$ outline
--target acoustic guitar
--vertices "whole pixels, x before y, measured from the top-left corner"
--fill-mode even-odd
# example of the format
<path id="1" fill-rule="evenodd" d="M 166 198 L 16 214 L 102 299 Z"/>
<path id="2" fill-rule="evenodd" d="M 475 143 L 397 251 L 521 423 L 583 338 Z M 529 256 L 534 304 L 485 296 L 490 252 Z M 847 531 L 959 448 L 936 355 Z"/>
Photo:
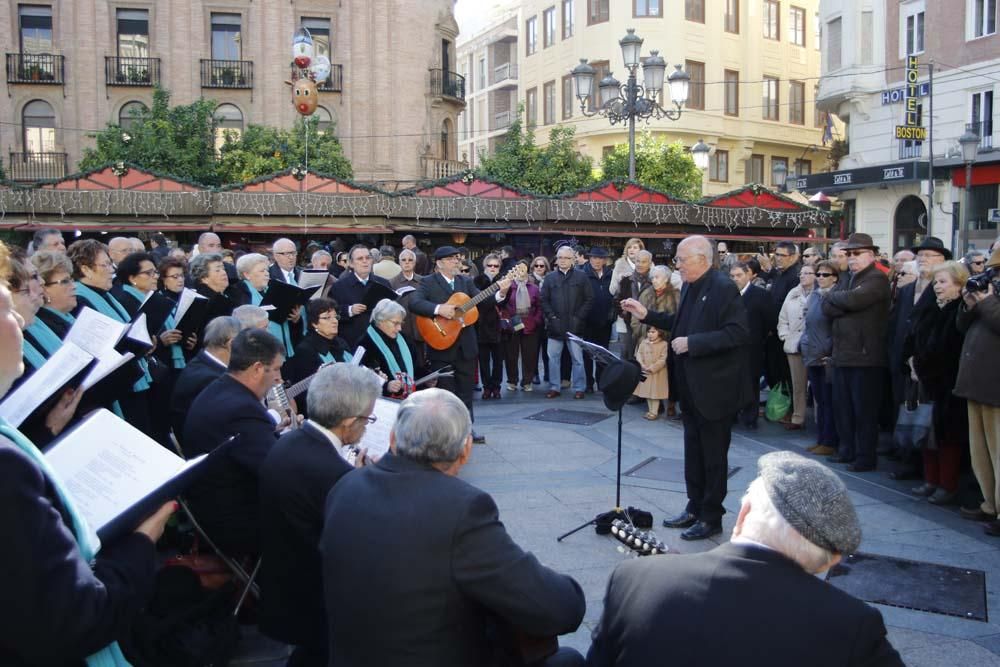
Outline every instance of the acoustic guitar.
<path id="1" fill-rule="evenodd" d="M 464 327 L 471 326 L 477 322 L 479 315 L 477 305 L 486 299 L 491 297 L 500 289 L 498 280 L 474 297 L 460 292 L 454 292 L 444 304 L 455 306 L 455 317 L 450 320 L 440 316 L 429 317 L 415 316 L 416 327 L 425 342 L 432 348 L 439 351 L 447 349 L 454 345 Z M 513 280 L 524 275 L 526 271 L 525 264 L 519 263 L 509 271 L 505 277 Z"/>

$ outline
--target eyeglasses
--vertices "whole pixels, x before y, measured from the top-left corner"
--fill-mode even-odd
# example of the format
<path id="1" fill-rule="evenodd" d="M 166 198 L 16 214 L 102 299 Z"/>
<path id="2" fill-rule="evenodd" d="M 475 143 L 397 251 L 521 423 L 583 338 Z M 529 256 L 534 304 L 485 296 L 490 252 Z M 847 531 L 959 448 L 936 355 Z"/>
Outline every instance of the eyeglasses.
<path id="1" fill-rule="evenodd" d="M 848 257 L 855 256 L 860 256 L 873 251 L 861 249 L 856 249 L 854 250 L 846 250 L 845 253 Z"/>
<path id="2" fill-rule="evenodd" d="M 297 252 L 295 251 L 285 251 L 281 252 L 274 252 L 273 255 L 278 256 L 293 256 L 297 254 Z"/>
<path id="3" fill-rule="evenodd" d="M 910 274 L 907 273 L 909 272 L 899 271 L 901 272 L 897 272 L 896 275 L 898 277 L 902 277 Z"/>
<path id="4" fill-rule="evenodd" d="M 792 256 L 788 253 L 781 253 L 775 252 L 774 255 L 776 257 L 786 258 Z"/>
<path id="5" fill-rule="evenodd" d="M 341 317 L 336 314 L 328 313 L 330 314 L 325 314 L 318 316 L 318 321 L 340 321 Z"/>
<path id="6" fill-rule="evenodd" d="M 546 265 L 542 264 L 534 264 L 532 268 L 546 268 Z"/>
<path id="7" fill-rule="evenodd" d="M 724 250 L 720 251 L 718 251 L 718 254 L 723 255 L 728 255 L 729 253 L 728 251 Z"/>
<path id="8" fill-rule="evenodd" d="M 174 280 L 181 279 L 185 278 L 183 273 L 178 273 L 174 274 L 165 275 L 163 280 Z"/>
<path id="9" fill-rule="evenodd" d="M 341 258 L 337 260 L 338 265 L 339 264 L 346 264 L 348 263 L 348 259 L 346 258 Z"/>
<path id="10" fill-rule="evenodd" d="M 500 268 L 500 265 L 498 264 L 487 264 L 486 263 L 485 268 Z"/>
<path id="11" fill-rule="evenodd" d="M 985 260 L 974 260 L 970 262 L 970 264 L 975 265 L 983 265 L 985 264 Z"/>
<path id="12" fill-rule="evenodd" d="M 145 275 L 151 277 L 160 275 L 156 269 L 149 269 L 147 270 L 137 272 L 137 275 Z"/>
<path id="13" fill-rule="evenodd" d="M 465 274 L 469 274 L 470 273 L 470 269 L 463 269 L 462 268 L 461 273 Z"/>
<path id="14" fill-rule="evenodd" d="M 403 323 L 403 320 L 399 319 L 401 320 L 386 320 L 386 323 L 395 327 L 402 327 Z"/>
<path id="15" fill-rule="evenodd" d="M 69 277 L 56 281 L 51 281 L 43 283 L 46 287 L 59 285 L 60 286 L 67 286 L 73 283 L 75 281 L 70 277 Z"/>
<path id="16" fill-rule="evenodd" d="M 818 277 L 824 277 L 822 278 L 831 277 L 835 275 L 835 274 L 831 272 L 818 272 L 814 274 Z M 900 274 L 898 275 L 902 275 L 904 274 Z"/>
<path id="17" fill-rule="evenodd" d="M 367 416 L 357 416 L 356 418 L 361 420 L 365 420 L 368 425 L 373 424 L 377 422 L 378 417 L 375 414 Z"/>

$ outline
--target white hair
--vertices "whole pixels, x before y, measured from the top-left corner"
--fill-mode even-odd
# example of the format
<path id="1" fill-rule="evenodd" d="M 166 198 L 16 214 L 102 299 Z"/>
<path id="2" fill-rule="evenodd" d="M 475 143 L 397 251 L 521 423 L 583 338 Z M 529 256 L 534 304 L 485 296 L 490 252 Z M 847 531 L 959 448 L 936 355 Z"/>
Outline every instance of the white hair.
<path id="1" fill-rule="evenodd" d="M 775 507 L 768 495 L 762 478 L 758 477 L 750 485 L 742 500 L 743 505 L 749 503 L 750 509 L 744 518 L 740 535 L 746 538 L 765 545 L 781 553 L 792 560 L 809 573 L 817 573 L 830 565 L 836 555 L 829 551 L 809 541 L 791 526 Z"/>
<path id="2" fill-rule="evenodd" d="M 382 381 L 376 373 L 366 367 L 343 363 L 339 363 L 320 369 L 310 384 L 307 399 L 309 417 L 325 428 L 333 428 L 345 420 L 354 417 L 366 417 L 381 392 Z"/>
<path id="3" fill-rule="evenodd" d="M 637 252 L 635 258 L 637 262 L 641 258 L 647 259 L 651 262 L 653 258 L 653 254 L 649 251 L 644 249 Z"/>
<path id="4" fill-rule="evenodd" d="M 250 304 L 245 304 L 234 308 L 232 316 L 240 322 L 241 329 L 264 328 L 269 320 L 268 313 L 262 307 Z"/>
<path id="5" fill-rule="evenodd" d="M 398 254 L 398 259 L 400 260 L 404 259 L 404 256 L 416 260 L 416 256 L 415 252 L 409 249 L 404 249 Z"/>
<path id="6" fill-rule="evenodd" d="M 453 394 L 442 389 L 432 388 L 414 393 L 400 405 L 393 429 L 398 454 L 406 458 L 428 464 L 453 462 L 459 458 L 472 430 L 471 420 L 466 406 Z"/>
<path id="7" fill-rule="evenodd" d="M 320 249 L 320 250 L 315 251 L 312 255 L 310 259 L 311 262 L 316 260 L 316 258 L 321 257 L 326 257 L 332 261 L 333 259 L 331 254 L 325 250 Z"/>
<path id="8" fill-rule="evenodd" d="M 267 257 L 258 253 L 248 253 L 237 260 L 236 266 L 237 274 L 242 278 L 248 273 L 252 271 L 258 264 L 268 265 Z"/>
<path id="9" fill-rule="evenodd" d="M 663 278 L 669 280 L 671 273 L 670 269 L 664 265 L 655 265 L 650 271 L 650 280 L 658 275 L 662 275 Z"/>
<path id="10" fill-rule="evenodd" d="M 691 254 L 702 256 L 709 265 L 713 262 L 714 252 L 712 244 L 705 236 L 695 235 L 686 238 L 678 244 L 678 251 L 682 246 L 689 249 Z"/>
<path id="11" fill-rule="evenodd" d="M 370 315 L 371 322 L 376 324 L 389 319 L 394 316 L 406 317 L 406 309 L 401 305 L 389 299 L 381 299 L 374 307 Z"/>

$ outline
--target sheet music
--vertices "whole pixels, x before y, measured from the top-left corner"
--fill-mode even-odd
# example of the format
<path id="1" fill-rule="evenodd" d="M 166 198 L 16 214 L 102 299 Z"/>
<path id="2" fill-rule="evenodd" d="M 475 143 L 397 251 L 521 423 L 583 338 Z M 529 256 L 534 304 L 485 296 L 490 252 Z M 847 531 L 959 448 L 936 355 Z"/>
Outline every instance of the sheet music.
<path id="1" fill-rule="evenodd" d="M 609 350 L 599 345 L 586 341 L 571 333 L 567 333 L 567 338 L 581 346 L 584 350 L 588 352 L 600 363 L 605 364 L 609 364 L 622 361 L 622 359 Z"/>
<path id="2" fill-rule="evenodd" d="M 153 342 L 149 334 L 146 322 L 146 313 L 140 313 L 133 322 L 129 328 L 126 336 L 131 339 L 150 347 L 153 347 Z"/>
<path id="3" fill-rule="evenodd" d="M 326 284 L 327 280 L 330 276 L 328 270 L 312 270 L 304 269 L 300 274 L 298 281 L 298 287 L 305 289 L 318 286 L 321 287 Z"/>
<path id="4" fill-rule="evenodd" d="M 207 299 L 203 295 L 199 294 L 195 290 L 188 288 L 184 288 L 180 295 L 174 317 L 175 324 L 179 324 L 190 307 L 193 302 L 197 299 Z"/>
<path id="5" fill-rule="evenodd" d="M 400 287 L 395 290 L 396 294 L 401 297 L 408 293 L 415 291 L 416 289 L 414 286 L 405 285 Z"/>
<path id="6" fill-rule="evenodd" d="M 67 340 L 51 357 L 0 404 L 0 415 L 16 428 L 21 424 L 56 391 L 63 387 L 87 366 L 94 356 Z"/>
<path id="7" fill-rule="evenodd" d="M 85 307 L 78 316 L 66 336 L 65 341 L 73 343 L 77 346 L 95 357 L 100 357 L 104 350 L 112 348 L 120 339 L 129 325 L 115 320 L 89 307 Z"/>
<path id="8" fill-rule="evenodd" d="M 93 529 L 97 530 L 187 468 L 198 463 L 206 454 L 187 462 L 109 411 L 101 409 L 95 413 L 46 453 L 46 459 L 58 473 L 78 509 Z"/>
<path id="9" fill-rule="evenodd" d="M 360 365 L 365 353 L 365 348 L 362 346 L 358 346 L 355 351 L 350 362 L 351 365 L 358 366 Z"/>
<path id="10" fill-rule="evenodd" d="M 94 367 L 87 375 L 81 385 L 85 391 L 89 390 L 97 383 L 125 364 L 134 359 L 134 354 L 130 352 L 120 353 L 112 348 L 109 348 L 101 353 L 98 357 L 98 362 Z"/>
<path id="11" fill-rule="evenodd" d="M 399 402 L 382 398 L 378 398 L 375 403 L 373 414 L 377 417 L 376 423 L 367 425 L 365 433 L 358 445 L 362 448 L 367 448 L 367 453 L 369 457 L 379 458 L 389 451 L 389 435 L 395 423 L 398 410 Z"/>

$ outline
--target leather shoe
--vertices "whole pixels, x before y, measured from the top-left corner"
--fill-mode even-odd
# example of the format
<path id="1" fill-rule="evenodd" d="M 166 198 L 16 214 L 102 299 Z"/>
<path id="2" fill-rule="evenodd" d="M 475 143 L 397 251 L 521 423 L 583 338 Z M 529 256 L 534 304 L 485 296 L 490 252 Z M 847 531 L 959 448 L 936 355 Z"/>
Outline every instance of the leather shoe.
<path id="1" fill-rule="evenodd" d="M 827 457 L 827 461 L 833 463 L 853 463 L 854 459 L 838 455 L 835 455 Z"/>
<path id="2" fill-rule="evenodd" d="M 813 451 L 812 453 L 818 456 L 822 456 L 835 455 L 838 453 L 836 448 L 824 445 L 818 445 Z"/>
<path id="3" fill-rule="evenodd" d="M 804 430 L 805 428 L 804 424 L 797 424 L 789 422 L 783 424 L 784 429 L 788 431 L 799 430 Z"/>
<path id="4" fill-rule="evenodd" d="M 688 541 L 692 541 L 706 539 L 714 535 L 721 534 L 722 530 L 721 522 L 714 523 L 710 523 L 703 521 L 698 522 L 680 534 L 681 539 Z"/>
<path id="5" fill-rule="evenodd" d="M 986 534 L 991 536 L 1000 537 L 1000 520 L 993 520 L 984 525 L 983 529 Z"/>
<path id="6" fill-rule="evenodd" d="M 848 465 L 847 470 L 851 472 L 859 472 L 857 473 L 865 472 L 874 471 L 876 468 L 874 464 L 863 464 L 855 462 Z"/>
<path id="7" fill-rule="evenodd" d="M 485 436 L 478 434 L 474 430 L 472 433 L 473 444 L 485 444 L 486 440 Z"/>
<path id="8" fill-rule="evenodd" d="M 684 511 L 678 515 L 662 520 L 662 526 L 669 528 L 687 528 L 694 525 L 697 521 L 697 517 L 690 512 Z"/>
<path id="9" fill-rule="evenodd" d="M 576 393 L 575 391 L 573 398 L 576 399 L 582 399 L 586 398 L 584 392 L 577 391 Z"/>
<path id="10" fill-rule="evenodd" d="M 995 517 L 982 511 L 979 507 L 970 508 L 962 506 L 964 507 L 960 507 L 959 512 L 962 518 L 973 521 L 991 521 L 995 519 Z"/>
<path id="11" fill-rule="evenodd" d="M 559 397 L 561 395 L 561 391 L 551 390 L 546 393 L 545 398 L 550 399 Z"/>

